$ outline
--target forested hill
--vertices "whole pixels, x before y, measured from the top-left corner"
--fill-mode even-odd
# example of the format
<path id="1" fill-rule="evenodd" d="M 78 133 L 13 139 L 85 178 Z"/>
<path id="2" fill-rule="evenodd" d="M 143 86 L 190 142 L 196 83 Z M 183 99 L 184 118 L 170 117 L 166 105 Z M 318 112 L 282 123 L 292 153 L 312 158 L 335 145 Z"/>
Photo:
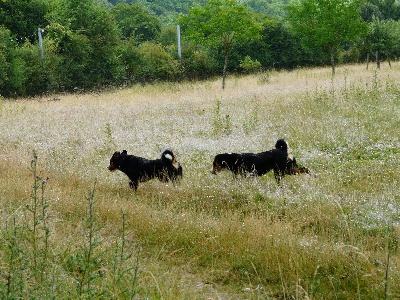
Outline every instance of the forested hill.
<path id="1" fill-rule="evenodd" d="M 138 4 L 146 7 L 158 15 L 166 15 L 172 13 L 172 14 L 177 13 L 187 13 L 189 8 L 192 6 L 199 4 L 201 5 L 206 2 L 203 0 L 153 0 L 126 0 L 128 1 L 120 0 L 109 0 L 110 3 L 115 5 L 120 2 L 124 2 L 130 4 Z"/>
<path id="2" fill-rule="evenodd" d="M 123 2 L 131 4 L 138 4 L 146 7 L 157 15 L 162 15 L 166 16 L 171 15 L 176 15 L 176 13 L 187 13 L 189 8 L 196 5 L 201 5 L 205 4 L 206 0 L 126 0 L 109 0 L 108 2 L 114 5 L 120 2 Z M 259 13 L 266 14 L 273 16 L 282 16 L 284 13 L 284 7 L 289 4 L 291 0 L 244 0 L 239 2 L 244 4 L 252 10 Z"/>

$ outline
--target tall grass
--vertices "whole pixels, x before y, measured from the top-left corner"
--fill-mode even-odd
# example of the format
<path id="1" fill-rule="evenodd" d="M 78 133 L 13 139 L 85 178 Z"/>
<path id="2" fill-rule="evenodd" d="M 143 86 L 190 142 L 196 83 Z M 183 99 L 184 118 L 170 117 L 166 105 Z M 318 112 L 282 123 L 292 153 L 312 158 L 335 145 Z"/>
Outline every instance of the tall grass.
<path id="1" fill-rule="evenodd" d="M 271 72 L 266 82 L 261 74 L 230 78 L 223 92 L 219 80 L 197 83 L 164 84 L 120 90 L 98 95 L 56 95 L 61 101 L 47 101 L 55 97 L 2 102 L 0 112 L 0 217 L 2 221 L 1 235 L 4 242 L 0 247 L 2 297 L 152 299 L 395 299 L 400 297 L 399 245 L 400 203 L 398 190 L 399 176 L 399 65 L 395 64 L 390 68 L 366 71 L 363 66 L 351 65 L 338 68 L 336 76 L 332 79 L 329 68 L 296 70 L 291 72 Z M 276 138 L 286 138 L 299 163 L 312 171 L 312 175 L 286 177 L 278 187 L 271 173 L 259 178 L 234 179 L 229 173 L 210 174 L 212 157 L 219 152 L 258 152 L 273 148 Z M 173 147 L 184 170 L 184 178 L 178 187 L 153 180 L 140 184 L 137 192 L 130 191 L 127 177 L 120 172 L 110 173 L 106 168 L 113 151 L 126 149 L 130 153 L 155 159 L 166 145 Z M 36 155 L 31 165 L 33 149 Z"/>

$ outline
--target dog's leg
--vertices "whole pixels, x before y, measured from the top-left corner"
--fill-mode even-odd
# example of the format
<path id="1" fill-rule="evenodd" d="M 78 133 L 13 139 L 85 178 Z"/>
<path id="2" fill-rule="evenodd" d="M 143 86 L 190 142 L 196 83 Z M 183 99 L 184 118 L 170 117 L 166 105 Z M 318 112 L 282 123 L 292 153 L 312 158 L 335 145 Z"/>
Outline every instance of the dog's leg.
<path id="1" fill-rule="evenodd" d="M 179 178 L 175 176 L 176 177 L 171 178 L 173 179 L 171 180 L 175 188 L 176 187 L 179 185 L 180 185 L 180 178 Z"/>
<path id="2" fill-rule="evenodd" d="M 139 182 L 130 181 L 129 184 L 130 188 L 135 189 L 133 190 L 137 191 L 138 183 Z"/>
<path id="3" fill-rule="evenodd" d="M 283 173 L 278 169 L 274 169 L 274 176 L 276 180 L 278 185 L 280 185 L 280 182 L 284 175 L 284 173 Z"/>

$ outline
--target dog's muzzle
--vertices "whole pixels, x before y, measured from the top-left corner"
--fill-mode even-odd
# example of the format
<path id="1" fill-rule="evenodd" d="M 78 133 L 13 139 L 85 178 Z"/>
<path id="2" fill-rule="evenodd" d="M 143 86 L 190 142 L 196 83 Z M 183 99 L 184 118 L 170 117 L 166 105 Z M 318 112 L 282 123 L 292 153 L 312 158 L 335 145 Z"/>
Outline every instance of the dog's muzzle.
<path id="1" fill-rule="evenodd" d="M 214 165 L 211 171 L 211 175 L 212 174 L 216 175 L 219 171 L 220 172 L 222 168 L 218 165 L 215 166 Z"/>
<path id="2" fill-rule="evenodd" d="M 110 164 L 108 167 L 108 170 L 113 171 L 117 170 L 117 166 L 111 163 Z"/>

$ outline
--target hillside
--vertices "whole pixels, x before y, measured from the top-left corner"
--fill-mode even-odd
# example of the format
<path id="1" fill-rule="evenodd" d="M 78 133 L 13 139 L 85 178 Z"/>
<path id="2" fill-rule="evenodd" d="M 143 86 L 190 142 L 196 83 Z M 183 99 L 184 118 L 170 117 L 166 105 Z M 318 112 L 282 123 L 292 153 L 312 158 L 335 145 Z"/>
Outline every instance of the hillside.
<path id="1" fill-rule="evenodd" d="M 199 82 L 162 83 L 112 90 L 103 93 L 64 94 L 0 102 L 0 173 L 1 263 L 0 292 L 2 298 L 27 299 L 293 299 L 397 299 L 400 295 L 400 264 L 399 249 L 400 229 L 398 184 L 400 180 L 399 101 L 400 63 L 366 71 L 364 65 L 345 65 L 337 68 L 336 76 L 332 78 L 330 68 L 261 73 L 254 75 L 228 78 L 226 89 L 222 92 L 219 79 Z M 310 169 L 312 173 L 285 177 L 278 186 L 271 172 L 261 177 L 235 177 L 227 171 L 214 175 L 210 173 L 214 155 L 227 152 L 260 152 L 273 148 L 278 138 L 285 138 L 299 164 Z M 126 149 L 130 153 L 154 160 L 166 146 L 172 147 L 183 168 L 183 179 L 176 185 L 155 180 L 140 183 L 136 192 L 129 188 L 129 179 L 120 171 L 111 172 L 107 169 L 112 153 Z"/>
<path id="2" fill-rule="evenodd" d="M 167 15 L 171 14 L 174 15 L 177 13 L 187 13 L 189 8 L 195 5 L 199 5 L 204 4 L 207 0 L 157 0 L 153 1 L 145 0 L 129 0 L 123 2 L 131 3 L 135 3 L 140 4 L 148 8 L 156 14 L 159 15 Z M 261 0 L 245 0 L 240 2 L 245 4 L 254 11 L 259 13 L 266 14 L 273 16 L 282 16 L 285 14 L 284 7 L 292 1 L 290 0 L 282 0 L 284 1 L 276 0 L 269 1 Z M 119 0 L 109 0 L 110 3 L 115 4 L 121 1 Z"/>

